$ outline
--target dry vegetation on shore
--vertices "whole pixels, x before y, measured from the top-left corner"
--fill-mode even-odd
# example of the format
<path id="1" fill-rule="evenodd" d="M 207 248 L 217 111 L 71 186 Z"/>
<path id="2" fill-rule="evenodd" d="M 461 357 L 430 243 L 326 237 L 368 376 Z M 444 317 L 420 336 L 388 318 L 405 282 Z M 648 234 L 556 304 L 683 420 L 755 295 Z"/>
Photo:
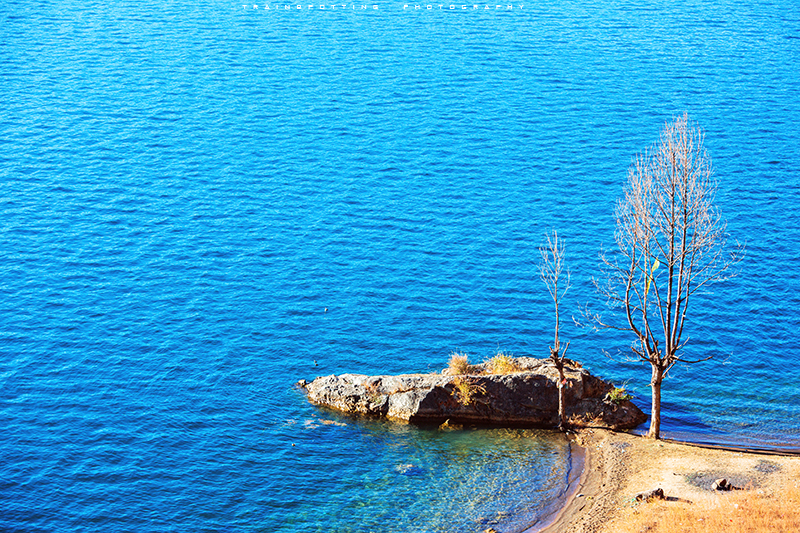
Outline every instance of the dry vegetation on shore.
<path id="1" fill-rule="evenodd" d="M 706 501 L 699 503 L 661 501 L 643 504 L 638 507 L 625 510 L 615 524 L 614 531 L 618 533 L 703 533 L 716 532 L 737 533 L 797 533 L 800 529 L 800 488 L 794 487 L 777 494 L 754 489 L 738 491 L 720 496 L 714 501 Z"/>
<path id="2" fill-rule="evenodd" d="M 554 522 L 545 531 L 549 533 L 734 533 L 800 533 L 800 456 L 761 454 L 706 448 L 665 441 L 656 441 L 629 434 L 585 429 L 577 434 L 576 441 L 587 449 L 586 467 L 575 495 Z M 667 499 L 648 502 L 636 501 L 635 495 L 661 487 Z M 725 478 L 744 490 L 716 491 L 711 486 L 717 478 Z"/>
<path id="3" fill-rule="evenodd" d="M 513 356 L 499 351 L 494 356 L 486 360 L 480 365 L 473 365 L 469 363 L 467 354 L 460 352 L 455 352 L 451 353 L 448 365 L 447 372 L 451 375 L 464 375 L 471 374 L 475 375 L 496 374 L 504 375 L 521 372 L 523 369 Z"/>

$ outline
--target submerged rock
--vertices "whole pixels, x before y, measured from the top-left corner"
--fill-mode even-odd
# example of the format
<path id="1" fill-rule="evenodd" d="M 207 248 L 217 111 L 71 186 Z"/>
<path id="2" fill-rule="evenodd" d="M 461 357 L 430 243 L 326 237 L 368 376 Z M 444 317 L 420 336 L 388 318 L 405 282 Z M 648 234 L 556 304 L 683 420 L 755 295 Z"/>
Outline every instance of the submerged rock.
<path id="1" fill-rule="evenodd" d="M 319 377 L 309 383 L 302 380 L 297 384 L 306 390 L 311 403 L 349 413 L 385 417 L 418 423 L 453 424 L 463 423 L 544 428 L 556 426 L 558 422 L 558 372 L 549 360 L 523 357 L 515 359 L 522 371 L 508 374 L 484 374 L 485 365 L 475 365 L 470 375 L 449 375 L 446 370 L 440 374 L 411 374 L 392 376 L 372 376 L 348 374 Z M 577 363 L 570 361 L 565 366 L 567 415 L 572 426 L 598 426 L 616 429 L 631 429 L 644 422 L 647 417 L 630 400 L 612 401 L 603 398 L 614 386 L 591 374 Z"/>

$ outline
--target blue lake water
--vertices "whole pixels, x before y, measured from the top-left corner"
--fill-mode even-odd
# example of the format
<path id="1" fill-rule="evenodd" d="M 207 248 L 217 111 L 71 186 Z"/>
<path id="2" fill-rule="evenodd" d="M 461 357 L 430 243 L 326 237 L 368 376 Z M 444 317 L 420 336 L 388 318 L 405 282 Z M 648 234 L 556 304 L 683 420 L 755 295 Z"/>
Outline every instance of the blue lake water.
<path id="1" fill-rule="evenodd" d="M 613 246 L 613 208 L 633 156 L 656 140 L 662 123 L 685 110 L 703 126 L 719 185 L 717 201 L 732 238 L 748 244 L 740 275 L 693 302 L 688 352 L 714 361 L 673 369 L 664 387 L 664 434 L 691 440 L 766 447 L 800 448 L 800 370 L 797 365 L 800 297 L 800 9 L 793 1 L 635 2 L 552 1 L 473 8 L 395 3 L 328 5 L 247 4 L 219 0 L 115 2 L 6 0 L 0 8 L 0 521 L 3 531 L 191 531 L 370 532 L 522 530 L 558 499 L 568 474 L 570 450 L 558 435 L 542 431 L 450 430 L 349 419 L 311 407 L 292 384 L 322 374 L 439 371 L 453 350 L 467 351 L 476 362 L 499 351 L 546 357 L 553 322 L 547 295 L 536 274 L 537 247 L 551 227 L 565 236 L 573 284 L 565 304 L 570 315 L 586 304 L 600 311 L 605 304 L 591 287 L 601 249 Z M 594 333 L 567 323 L 562 334 L 571 341 L 570 354 L 596 373 L 632 388 L 642 409 L 649 403 L 649 369 L 623 360 L 630 341 L 624 334 Z"/>

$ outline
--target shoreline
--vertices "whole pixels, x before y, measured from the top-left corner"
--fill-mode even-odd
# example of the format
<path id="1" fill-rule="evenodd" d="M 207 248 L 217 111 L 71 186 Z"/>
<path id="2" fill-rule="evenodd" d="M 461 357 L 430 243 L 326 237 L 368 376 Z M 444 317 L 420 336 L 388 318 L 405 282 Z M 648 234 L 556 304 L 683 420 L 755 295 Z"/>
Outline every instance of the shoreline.
<path id="1" fill-rule="evenodd" d="M 523 533 L 603 533 L 616 531 L 614 524 L 623 519 L 632 507 L 635 494 L 662 487 L 670 501 L 689 503 L 719 499 L 725 493 L 712 490 L 710 485 L 715 477 L 726 477 L 738 486 L 747 487 L 772 494 L 797 481 L 800 474 L 800 451 L 771 451 L 689 443 L 663 439 L 658 441 L 630 433 L 620 433 L 596 428 L 580 429 L 570 438 L 570 445 L 583 450 L 582 470 L 576 482 L 567 487 L 561 508 L 545 517 L 543 521 L 529 527 Z"/>
<path id="2" fill-rule="evenodd" d="M 581 490 L 584 485 L 587 474 L 590 470 L 590 466 L 587 462 L 590 458 L 585 449 L 571 439 L 567 441 L 570 451 L 570 459 L 569 472 L 567 476 L 567 483 L 564 491 L 557 501 L 544 512 L 542 518 L 522 531 L 522 533 L 542 533 L 546 531 L 553 525 L 558 523 L 576 494 Z"/>
<path id="3" fill-rule="evenodd" d="M 522 533 L 546 533 L 558 527 L 564 520 L 565 515 L 569 515 L 577 494 L 581 493 L 586 485 L 587 478 L 592 469 L 591 454 L 587 453 L 587 449 L 570 438 L 568 444 L 570 448 L 570 471 L 567 477 L 567 484 L 562 498 L 545 512 L 542 519 L 525 529 Z"/>

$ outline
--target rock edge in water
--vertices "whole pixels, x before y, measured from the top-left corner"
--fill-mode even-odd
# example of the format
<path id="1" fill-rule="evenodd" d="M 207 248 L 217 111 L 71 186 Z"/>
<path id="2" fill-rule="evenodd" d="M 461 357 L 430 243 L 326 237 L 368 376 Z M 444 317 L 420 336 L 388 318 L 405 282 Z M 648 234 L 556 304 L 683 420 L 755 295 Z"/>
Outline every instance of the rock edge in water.
<path id="1" fill-rule="evenodd" d="M 479 424 L 517 427 L 550 428 L 558 424 L 558 372 L 549 360 L 522 357 L 514 359 L 522 371 L 508 374 L 483 374 L 483 365 L 475 365 L 473 375 L 449 375 L 447 369 L 440 374 L 416 374 L 371 376 L 348 374 L 319 377 L 310 382 L 302 380 L 297 384 L 304 388 L 311 403 L 347 413 L 383 417 L 417 423 Z M 592 375 L 578 363 L 568 361 L 565 366 L 567 415 L 571 425 L 576 427 L 593 426 L 614 429 L 631 429 L 646 421 L 648 417 L 629 400 L 613 401 L 606 396 L 613 388 L 612 384 Z"/>

